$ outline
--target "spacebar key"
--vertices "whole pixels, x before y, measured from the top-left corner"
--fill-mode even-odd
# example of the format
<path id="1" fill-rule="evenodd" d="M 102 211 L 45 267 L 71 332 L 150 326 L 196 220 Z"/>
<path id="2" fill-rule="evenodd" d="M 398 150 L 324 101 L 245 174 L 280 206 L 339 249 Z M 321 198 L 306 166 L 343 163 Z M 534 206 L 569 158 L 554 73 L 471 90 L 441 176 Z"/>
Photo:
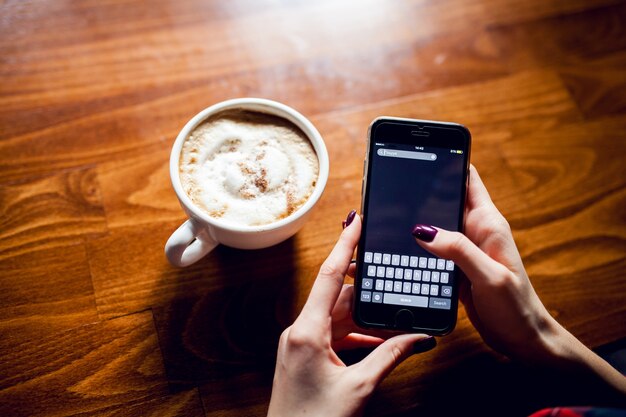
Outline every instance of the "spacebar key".
<path id="1" fill-rule="evenodd" d="M 422 296 L 415 296 L 389 293 L 385 293 L 383 301 L 384 304 L 390 304 L 406 306 L 419 307 L 428 307 L 428 297 Z"/>

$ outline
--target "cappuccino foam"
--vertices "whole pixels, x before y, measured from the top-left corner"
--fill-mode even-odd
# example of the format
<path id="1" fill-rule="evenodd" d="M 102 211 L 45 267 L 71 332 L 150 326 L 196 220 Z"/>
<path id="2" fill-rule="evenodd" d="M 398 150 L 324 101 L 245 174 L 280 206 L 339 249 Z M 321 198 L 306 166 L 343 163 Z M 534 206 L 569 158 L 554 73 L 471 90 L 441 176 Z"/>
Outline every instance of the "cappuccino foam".
<path id="1" fill-rule="evenodd" d="M 212 217 L 233 223 L 247 225 L 261 225 L 271 223 L 286 217 L 303 205 L 312 193 L 318 177 L 319 165 L 316 154 L 308 138 L 297 126 L 282 118 L 258 112 L 244 111 L 224 111 L 211 117 L 195 128 L 184 142 L 179 163 L 180 178 L 184 190 L 194 203 Z"/>

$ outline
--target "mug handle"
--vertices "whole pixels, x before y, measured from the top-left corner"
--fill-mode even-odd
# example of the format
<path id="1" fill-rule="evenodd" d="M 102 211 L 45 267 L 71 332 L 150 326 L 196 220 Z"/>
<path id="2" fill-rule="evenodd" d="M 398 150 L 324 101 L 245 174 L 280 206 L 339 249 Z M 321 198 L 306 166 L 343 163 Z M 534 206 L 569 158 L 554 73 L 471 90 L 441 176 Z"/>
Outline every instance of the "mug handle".
<path id="1" fill-rule="evenodd" d="M 169 238 L 165 246 L 165 254 L 169 262 L 174 266 L 183 267 L 190 265 L 198 261 L 216 247 L 219 243 L 210 237 L 202 227 L 202 226 L 190 218 L 178 228 Z"/>

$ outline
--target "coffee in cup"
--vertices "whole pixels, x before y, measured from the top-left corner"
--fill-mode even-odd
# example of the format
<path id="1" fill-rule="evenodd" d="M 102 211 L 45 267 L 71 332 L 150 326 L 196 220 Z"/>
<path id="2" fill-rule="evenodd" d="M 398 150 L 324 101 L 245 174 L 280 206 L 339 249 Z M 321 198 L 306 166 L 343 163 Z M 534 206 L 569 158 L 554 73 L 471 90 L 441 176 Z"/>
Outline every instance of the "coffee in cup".
<path id="1" fill-rule="evenodd" d="M 180 155 L 179 172 L 182 187 L 194 204 L 214 219 L 229 223 L 252 226 L 272 223 L 290 215 L 303 205 L 312 194 L 318 177 L 319 163 L 311 142 L 298 126 L 283 118 L 260 112 L 236 109 L 223 111 L 213 115 L 195 128 L 184 141 Z"/>
<path id="2" fill-rule="evenodd" d="M 170 237 L 165 246 L 165 254 L 170 263 L 177 266 L 187 266 L 199 260 L 219 244 L 241 249 L 258 249 L 271 246 L 290 238 L 303 226 L 322 194 L 328 179 L 329 169 L 328 153 L 321 135 L 308 119 L 290 107 L 274 101 L 257 98 L 240 98 L 217 103 L 201 111 L 188 121 L 175 140 L 170 157 L 170 178 L 177 197 L 188 218 Z"/>

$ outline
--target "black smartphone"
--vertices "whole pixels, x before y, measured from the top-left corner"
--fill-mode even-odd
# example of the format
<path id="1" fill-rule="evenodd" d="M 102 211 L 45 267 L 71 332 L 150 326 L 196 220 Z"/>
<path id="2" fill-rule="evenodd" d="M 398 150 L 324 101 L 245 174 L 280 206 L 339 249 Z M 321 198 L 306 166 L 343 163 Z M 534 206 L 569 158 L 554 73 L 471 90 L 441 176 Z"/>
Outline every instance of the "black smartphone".
<path id="1" fill-rule="evenodd" d="M 374 119 L 369 128 L 367 150 L 364 166 L 361 209 L 363 225 L 358 247 L 353 318 L 360 327 L 420 332 L 436 335 L 443 335 L 453 331 L 457 316 L 459 271 L 452 261 L 438 258 L 420 247 L 411 235 L 412 227 L 418 223 L 462 232 L 468 182 L 471 135 L 467 128 L 455 123 L 385 117 Z"/>

